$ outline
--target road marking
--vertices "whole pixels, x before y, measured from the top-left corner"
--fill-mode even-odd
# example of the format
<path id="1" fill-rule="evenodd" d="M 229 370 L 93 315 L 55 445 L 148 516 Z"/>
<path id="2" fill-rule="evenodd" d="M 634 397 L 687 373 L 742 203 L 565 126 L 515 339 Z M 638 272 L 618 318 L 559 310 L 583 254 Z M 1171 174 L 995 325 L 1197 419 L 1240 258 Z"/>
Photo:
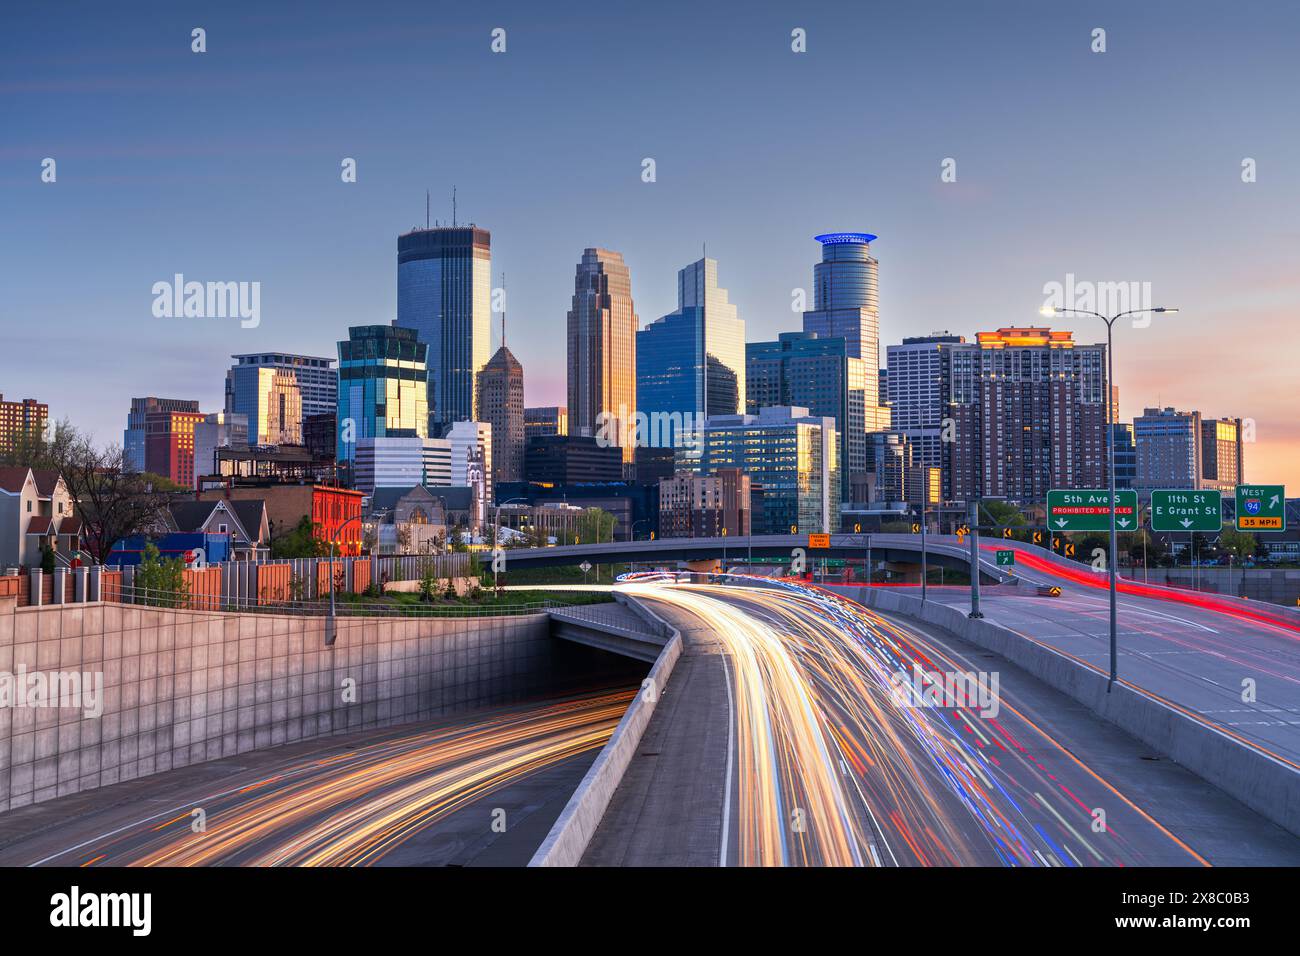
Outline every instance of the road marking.
<path id="1" fill-rule="evenodd" d="M 731 687 L 731 677 L 726 653 L 721 654 L 724 668 L 724 677 L 728 700 L 728 744 L 725 775 L 724 800 L 722 819 L 723 823 L 719 866 L 728 867 L 728 859 L 731 807 L 731 794 L 733 779 L 733 759 L 735 743 L 734 718 L 734 702 Z"/>

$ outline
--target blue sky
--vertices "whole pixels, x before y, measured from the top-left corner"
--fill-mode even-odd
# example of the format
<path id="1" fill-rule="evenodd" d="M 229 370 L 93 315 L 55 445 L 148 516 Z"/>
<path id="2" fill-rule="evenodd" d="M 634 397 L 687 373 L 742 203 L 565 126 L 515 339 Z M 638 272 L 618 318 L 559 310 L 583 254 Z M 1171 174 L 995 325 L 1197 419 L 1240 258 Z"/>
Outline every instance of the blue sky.
<path id="1" fill-rule="evenodd" d="M 2 392 L 9 398 L 34 396 L 108 440 L 119 440 L 130 396 L 192 397 L 216 410 L 230 353 L 272 349 L 331 355 L 347 327 L 395 317 L 396 235 L 423 221 L 425 188 L 432 190 L 434 218 L 449 219 L 451 186 L 458 187 L 460 217 L 492 230 L 494 277 L 507 273 L 510 345 L 524 364 L 529 404 L 564 401 L 564 318 L 581 249 L 596 244 L 625 253 L 642 324 L 675 308 L 675 271 L 708 248 L 754 341 L 799 327 L 790 290 L 810 287 L 817 232 L 858 229 L 878 234 L 883 343 L 941 328 L 963 333 L 1037 321 L 1046 282 L 1150 282 L 1154 303 L 1181 306 L 1178 318 L 1120 331 L 1117 358 L 1124 417 L 1158 403 L 1256 419 L 1258 443 L 1246 450 L 1249 477 L 1300 484 L 1300 427 L 1295 414 L 1300 235 L 1300 13 L 1292 3 L 895 3 L 446 4 L 71 3 L 5 11 L 0 56 L 0 261 L 4 261 Z M 261 282 L 261 326 L 242 330 L 234 319 L 155 319 L 150 288 L 180 271 L 189 279 Z M 1101 326 L 1061 322 L 1087 342 L 1101 339 Z M 191 28 L 206 28 L 208 53 L 190 52 Z M 342 158 L 358 160 L 358 183 L 340 182 Z M 42 158 L 57 159 L 58 182 L 40 182 Z M 507 52 L 490 52 L 492 28 L 506 28 Z M 808 53 L 791 52 L 793 28 L 806 29 Z M 941 161 L 956 159 L 957 182 L 940 182 Z M 642 158 L 655 158 L 657 182 L 641 182 Z M 1241 161 L 1256 160 L 1258 181 L 1242 183 Z M 1106 29 L 1106 53 L 1090 52 L 1095 27 Z"/>

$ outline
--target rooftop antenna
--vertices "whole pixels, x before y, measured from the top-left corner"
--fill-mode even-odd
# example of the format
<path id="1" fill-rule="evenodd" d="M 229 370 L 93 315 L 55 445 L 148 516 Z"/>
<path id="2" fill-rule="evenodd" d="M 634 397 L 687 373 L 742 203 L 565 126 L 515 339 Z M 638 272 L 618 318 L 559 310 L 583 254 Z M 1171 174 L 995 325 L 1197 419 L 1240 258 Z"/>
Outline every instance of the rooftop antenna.
<path id="1" fill-rule="evenodd" d="M 426 230 L 430 229 L 430 195 L 429 190 L 426 189 Z"/>
<path id="2" fill-rule="evenodd" d="M 501 347 L 505 350 L 506 344 L 506 291 L 505 274 L 503 270 L 501 280 L 502 298 L 501 335 Z"/>
<path id="3" fill-rule="evenodd" d="M 453 222 L 452 224 L 454 228 L 457 224 L 456 199 L 456 188 L 457 187 L 453 186 Z"/>

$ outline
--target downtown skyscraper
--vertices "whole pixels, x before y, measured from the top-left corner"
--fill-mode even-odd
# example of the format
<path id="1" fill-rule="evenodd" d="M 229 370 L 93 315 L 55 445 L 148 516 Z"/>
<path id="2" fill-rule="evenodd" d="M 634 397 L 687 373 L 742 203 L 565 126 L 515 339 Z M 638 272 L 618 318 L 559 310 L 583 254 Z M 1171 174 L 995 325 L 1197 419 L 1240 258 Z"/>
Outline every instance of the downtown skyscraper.
<path id="1" fill-rule="evenodd" d="M 576 268 L 574 292 L 567 318 L 567 366 L 569 435 L 582 436 L 613 435 L 622 449 L 622 461 L 629 467 L 635 460 L 635 448 L 632 434 L 628 430 L 636 412 L 637 340 L 638 321 L 632 297 L 630 274 L 620 252 L 596 248 L 586 248 Z"/>
<path id="2" fill-rule="evenodd" d="M 717 284 L 717 260 L 704 257 L 678 271 L 678 310 L 655 320 L 637 334 L 637 409 L 646 415 L 668 416 L 657 426 L 651 421 L 650 445 L 677 445 L 679 438 L 676 432 L 680 427 L 693 428 L 708 416 L 742 414 L 745 410 L 746 383 L 745 326 L 735 305 L 729 302 L 727 290 Z"/>
<path id="3" fill-rule="evenodd" d="M 878 262 L 870 253 L 870 243 L 878 237 L 866 233 L 842 232 L 824 234 L 814 237 L 822 246 L 822 260 L 814 266 L 813 289 L 813 309 L 803 312 L 803 329 L 823 339 L 844 338 L 848 356 L 863 360 L 869 370 L 880 370 L 879 341 Z M 882 404 L 878 374 L 869 374 L 864 384 L 863 421 L 866 433 L 889 429 L 891 421 L 889 409 Z"/>
<path id="4" fill-rule="evenodd" d="M 398 237 L 398 305 L 396 326 L 415 330 L 427 350 L 429 434 L 441 434 L 451 422 L 476 419 L 476 376 L 490 358 L 490 231 L 470 225 L 417 229 Z"/>

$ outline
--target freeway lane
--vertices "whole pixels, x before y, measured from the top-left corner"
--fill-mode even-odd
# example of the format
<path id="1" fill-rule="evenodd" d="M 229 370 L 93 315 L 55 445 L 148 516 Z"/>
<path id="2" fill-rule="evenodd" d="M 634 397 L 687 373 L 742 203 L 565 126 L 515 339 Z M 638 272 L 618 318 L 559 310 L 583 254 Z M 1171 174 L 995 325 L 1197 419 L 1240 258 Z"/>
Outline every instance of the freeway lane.
<path id="1" fill-rule="evenodd" d="M 1159 696 L 1300 769 L 1300 620 L 1282 609 L 1215 596 L 1122 581 L 1118 605 L 1119 674 L 1125 682 Z M 1018 549 L 1016 571 L 1026 582 L 1059 584 L 1063 590 L 1061 598 L 1038 598 L 1024 592 L 1000 593 L 993 587 L 982 594 L 981 609 L 986 618 L 1108 673 L 1109 665 L 1109 602 L 1105 576 L 1080 565 L 1048 560 L 1027 549 Z M 959 607 L 970 606 L 966 589 L 929 589 L 933 599 Z M 1254 700 L 1243 700 L 1243 691 L 1253 690 Z"/>
<path id="2" fill-rule="evenodd" d="M 628 589 L 676 624 L 704 622 L 720 646 L 728 677 L 731 729 L 721 805 L 721 862 L 744 865 L 1204 865 L 1207 858 L 1161 822 L 1157 810 L 1142 803 L 1150 798 L 1170 809 L 1178 802 L 1200 802 L 1199 821 L 1250 834 L 1260 847 L 1259 863 L 1280 845 L 1288 862 L 1300 859 L 1299 843 L 1180 770 L 1175 773 L 1188 787 L 1177 796 L 1133 783 L 1143 770 L 1132 756 L 1120 786 L 1087 762 L 1099 739 L 1120 738 L 1115 753 L 1137 744 L 1067 705 L 1021 672 L 998 688 L 996 714 L 988 706 L 909 706 L 891 675 L 918 664 L 927 671 L 968 672 L 982 669 L 955 641 L 887 620 L 858 606 L 810 591 L 734 587 L 631 584 Z M 639 819 L 625 807 L 648 799 L 615 794 L 613 821 L 627 821 L 626 833 L 599 832 L 589 864 L 605 862 L 615 837 L 636 838 Z M 627 862 L 659 862 L 651 846 L 646 853 Z M 1074 716 L 1069 720 L 1050 712 L 1053 706 Z"/>
<path id="3" fill-rule="evenodd" d="M 116 787 L 39 804 L 0 816 L 0 865 L 135 866 L 249 865 L 264 866 L 427 865 L 474 863 L 526 863 L 625 710 L 635 691 L 627 688 L 479 713 L 429 725 L 313 742 L 224 761 L 224 779 L 214 779 L 210 764 L 125 783 L 126 796 Z M 206 830 L 197 834 L 191 829 L 195 807 L 206 814 Z M 505 809 L 505 833 L 493 829 L 493 809 Z"/>

